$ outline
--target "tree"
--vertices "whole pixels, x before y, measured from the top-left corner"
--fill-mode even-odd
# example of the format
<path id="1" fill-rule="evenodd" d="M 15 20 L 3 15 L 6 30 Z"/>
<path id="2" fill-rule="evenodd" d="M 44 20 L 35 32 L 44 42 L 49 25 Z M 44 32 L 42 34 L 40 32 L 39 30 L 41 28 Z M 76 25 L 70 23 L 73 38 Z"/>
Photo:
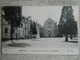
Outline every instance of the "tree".
<path id="1" fill-rule="evenodd" d="M 32 33 L 33 27 L 32 20 L 30 20 L 30 35 L 32 39 Z"/>
<path id="2" fill-rule="evenodd" d="M 73 10 L 71 6 L 63 6 L 62 11 L 61 18 L 60 16 L 60 21 L 58 26 L 59 28 L 59 32 L 62 36 L 64 33 L 65 37 L 65 41 L 68 41 L 68 35 L 71 34 L 69 35 L 75 34 L 77 29 L 76 30 L 77 27 L 75 23 L 74 15 L 73 14 Z M 75 26 L 75 27 L 74 28 L 74 26 Z"/>
<path id="3" fill-rule="evenodd" d="M 2 9 L 4 12 L 3 18 L 7 21 L 8 21 L 8 22 L 11 26 L 11 31 L 10 35 L 11 37 L 10 38 L 13 43 L 13 37 L 12 36 L 15 29 L 15 27 L 19 27 L 20 26 L 21 18 L 21 7 L 17 6 L 5 6 L 3 7 L 2 8 Z"/>
<path id="4" fill-rule="evenodd" d="M 32 21 L 31 19 L 30 29 L 31 39 L 33 34 L 34 35 L 37 34 L 36 25 L 35 21 Z"/>
<path id="5" fill-rule="evenodd" d="M 36 25 L 35 21 L 33 21 L 33 25 L 32 29 L 34 29 L 32 31 L 33 35 L 37 34 Z"/>
<path id="6" fill-rule="evenodd" d="M 69 19 L 69 21 L 68 21 L 70 28 L 69 26 L 70 33 L 69 31 L 70 37 L 70 39 L 73 39 L 72 35 L 75 35 L 77 32 L 77 23 L 74 19 L 74 18 L 73 14 Z"/>

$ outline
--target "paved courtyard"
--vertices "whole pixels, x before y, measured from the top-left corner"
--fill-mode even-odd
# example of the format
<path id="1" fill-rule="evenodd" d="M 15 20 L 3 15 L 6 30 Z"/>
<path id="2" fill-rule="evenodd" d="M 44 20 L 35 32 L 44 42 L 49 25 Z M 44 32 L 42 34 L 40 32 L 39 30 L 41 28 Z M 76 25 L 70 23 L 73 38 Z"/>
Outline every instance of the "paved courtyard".
<path id="1" fill-rule="evenodd" d="M 70 47 L 70 49 L 73 48 L 78 48 L 78 40 L 75 38 L 71 40 L 70 38 L 68 42 L 65 42 L 65 38 L 43 38 L 37 39 L 33 38 L 35 39 L 23 39 L 17 40 L 13 40 L 15 43 L 14 44 L 10 41 L 2 42 L 2 48 L 12 49 L 19 48 L 33 49 L 60 49 L 58 48 L 62 49 L 66 49 L 65 48 L 69 49 Z"/>

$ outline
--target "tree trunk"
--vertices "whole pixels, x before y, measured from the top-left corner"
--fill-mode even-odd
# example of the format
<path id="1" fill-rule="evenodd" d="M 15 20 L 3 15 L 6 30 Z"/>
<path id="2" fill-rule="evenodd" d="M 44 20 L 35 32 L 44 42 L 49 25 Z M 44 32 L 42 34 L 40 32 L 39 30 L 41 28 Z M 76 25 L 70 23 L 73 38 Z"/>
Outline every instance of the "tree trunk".
<path id="1" fill-rule="evenodd" d="M 16 40 L 17 38 L 18 32 L 18 28 L 16 26 Z"/>
<path id="2" fill-rule="evenodd" d="M 70 39 L 73 39 L 72 34 L 70 34 Z"/>
<path id="3" fill-rule="evenodd" d="M 13 42 L 14 44 L 13 39 L 12 33 L 13 35 L 12 31 L 13 27 L 11 22 L 11 32 L 10 36 L 11 34 L 10 39 L 12 42 L 12 44 Z"/>
<path id="4" fill-rule="evenodd" d="M 31 34 L 31 40 L 32 38 L 32 32 Z"/>
<path id="5" fill-rule="evenodd" d="M 65 37 L 65 41 L 68 41 L 68 35 L 66 33 Z"/>

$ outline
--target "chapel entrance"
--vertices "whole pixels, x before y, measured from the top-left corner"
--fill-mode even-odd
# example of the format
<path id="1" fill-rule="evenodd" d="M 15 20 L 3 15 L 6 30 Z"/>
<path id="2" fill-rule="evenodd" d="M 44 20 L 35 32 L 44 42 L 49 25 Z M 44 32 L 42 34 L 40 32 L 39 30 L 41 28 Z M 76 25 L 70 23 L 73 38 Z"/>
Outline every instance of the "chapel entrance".
<path id="1" fill-rule="evenodd" d="M 49 36 L 50 37 L 51 37 L 50 33 Z"/>
<path id="2" fill-rule="evenodd" d="M 51 37 L 51 31 L 48 31 L 48 37 Z"/>

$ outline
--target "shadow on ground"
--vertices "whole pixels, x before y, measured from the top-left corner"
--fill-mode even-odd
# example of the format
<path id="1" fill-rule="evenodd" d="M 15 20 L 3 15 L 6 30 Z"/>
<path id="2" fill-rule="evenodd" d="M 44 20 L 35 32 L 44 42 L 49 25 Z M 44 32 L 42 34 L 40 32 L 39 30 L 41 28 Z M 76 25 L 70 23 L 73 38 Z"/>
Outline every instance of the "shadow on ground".
<path id="1" fill-rule="evenodd" d="M 6 46 L 15 47 L 21 47 L 32 46 L 30 44 L 22 43 L 12 43 L 14 44 L 9 44 Z"/>
<path id="2" fill-rule="evenodd" d="M 33 41 L 45 41 L 45 40 L 33 39 L 30 40 Z"/>
<path id="3" fill-rule="evenodd" d="M 62 41 L 65 42 L 74 43 L 78 43 L 78 41 Z"/>
<path id="4" fill-rule="evenodd" d="M 39 41 L 36 39 L 31 39 L 31 41 Z"/>
<path id="5" fill-rule="evenodd" d="M 75 39 L 71 39 L 74 40 L 79 40 L 77 38 Z"/>

